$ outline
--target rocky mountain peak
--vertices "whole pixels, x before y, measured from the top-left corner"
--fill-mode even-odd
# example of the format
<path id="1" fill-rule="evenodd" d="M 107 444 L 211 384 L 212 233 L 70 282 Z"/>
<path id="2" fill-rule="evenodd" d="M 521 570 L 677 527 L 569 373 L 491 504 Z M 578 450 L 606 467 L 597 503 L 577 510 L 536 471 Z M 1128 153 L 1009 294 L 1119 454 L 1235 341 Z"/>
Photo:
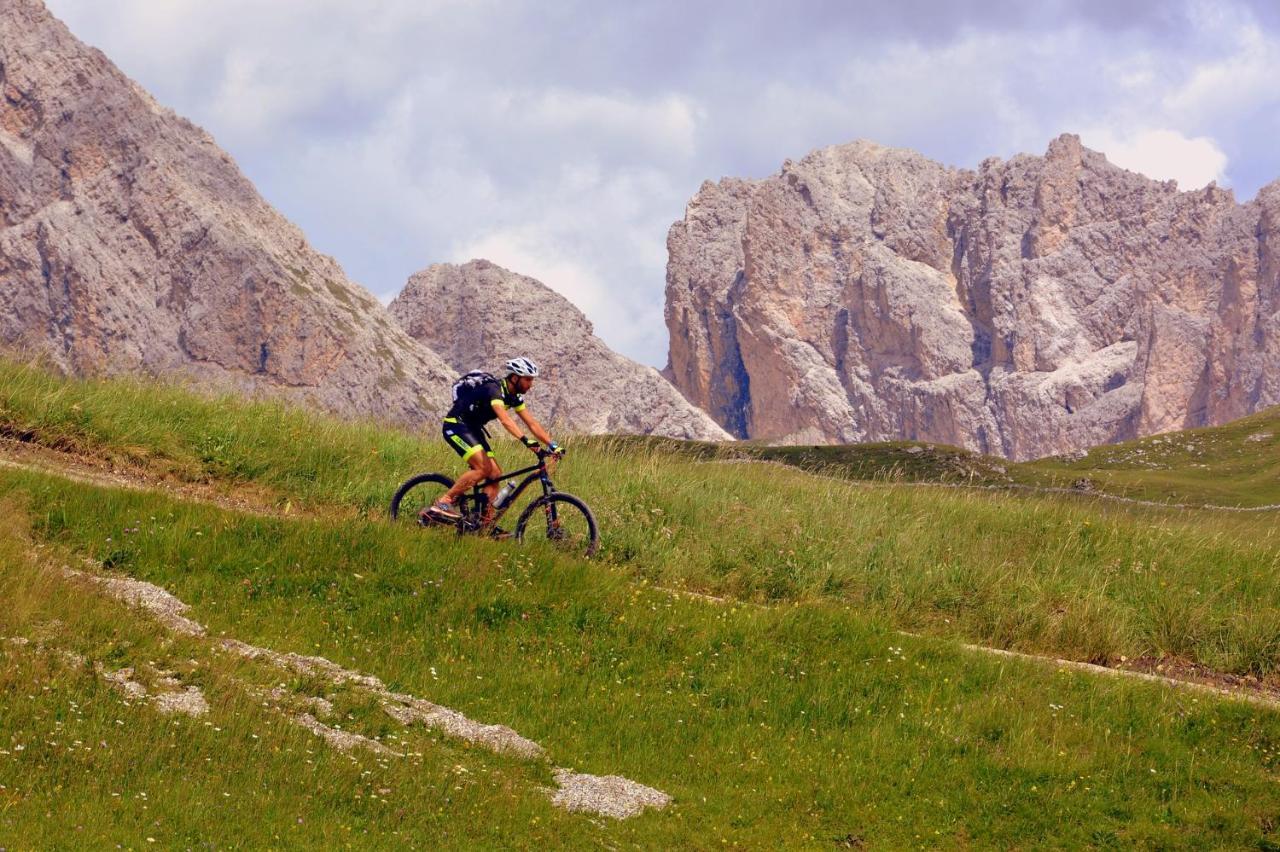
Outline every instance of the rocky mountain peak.
<path id="1" fill-rule="evenodd" d="M 534 278 L 513 272 L 484 259 L 474 259 L 462 265 L 435 264 L 411 277 L 400 295 L 401 299 L 430 296 L 440 302 L 457 302 L 477 311 L 492 311 L 496 309 L 515 315 L 508 321 L 526 324 L 528 337 L 564 338 L 573 339 L 594 334 L 593 326 L 584 314 L 569 300 Z M 416 317 L 418 324 L 428 318 Z"/>
<path id="2" fill-rule="evenodd" d="M 531 357 L 544 371 L 529 397 L 531 408 L 542 421 L 573 432 L 654 434 L 705 440 L 723 440 L 729 437 L 708 415 L 694 407 L 658 372 L 615 353 L 594 334 L 590 322 L 569 301 L 540 282 L 480 259 L 462 265 L 436 264 L 412 276 L 403 291 L 390 305 L 390 312 L 409 334 L 445 357 L 458 374 L 478 368 L 498 373 L 504 361 L 517 355 Z"/>
<path id="3" fill-rule="evenodd" d="M 1096 152 L 1086 149 L 1078 135 L 1070 133 L 1063 133 L 1049 143 L 1044 157 L 1045 163 L 1067 163 L 1079 166 L 1083 163 L 1086 154 L 1096 155 Z"/>
<path id="4" fill-rule="evenodd" d="M 1230 191 L 1211 186 L 1190 192 L 1119 168 L 1068 133 L 1051 142 L 1045 155 L 985 160 L 977 171 L 949 168 L 913 152 L 858 142 L 818 150 L 761 181 L 726 180 L 702 186 L 668 236 L 667 321 L 672 340 L 668 373 L 679 389 L 737 436 L 784 442 L 848 442 L 907 438 L 941 442 L 1022 459 L 1168 430 L 1223 422 L 1280 401 L 1280 299 L 1273 225 L 1280 193 L 1269 187 L 1252 203 L 1239 206 Z"/>
<path id="5" fill-rule="evenodd" d="M 316 252 L 297 228 L 272 209 L 207 133 L 160 106 L 97 51 L 82 44 L 36 0 L 0 1 L 0 178 L 0 343 L 41 352 L 70 373 L 138 372 L 189 377 L 203 384 L 290 396 L 342 414 L 369 415 L 415 421 L 443 404 L 449 370 L 439 358 L 403 333 L 371 294 L 349 281 L 334 260 Z"/>

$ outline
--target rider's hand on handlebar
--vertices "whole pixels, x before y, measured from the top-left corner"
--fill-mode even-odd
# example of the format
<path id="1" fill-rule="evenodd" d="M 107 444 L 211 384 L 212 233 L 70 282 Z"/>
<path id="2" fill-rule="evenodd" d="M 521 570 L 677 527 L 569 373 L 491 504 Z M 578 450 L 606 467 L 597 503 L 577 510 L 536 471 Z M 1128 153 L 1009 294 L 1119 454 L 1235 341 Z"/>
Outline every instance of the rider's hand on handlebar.
<path id="1" fill-rule="evenodd" d="M 548 447 L 549 452 L 562 458 L 565 453 L 565 448 L 561 447 L 556 442 L 551 442 Z"/>
<path id="2" fill-rule="evenodd" d="M 520 439 L 525 446 L 536 454 L 540 453 L 541 449 L 539 442 L 527 436 L 522 436 Z"/>

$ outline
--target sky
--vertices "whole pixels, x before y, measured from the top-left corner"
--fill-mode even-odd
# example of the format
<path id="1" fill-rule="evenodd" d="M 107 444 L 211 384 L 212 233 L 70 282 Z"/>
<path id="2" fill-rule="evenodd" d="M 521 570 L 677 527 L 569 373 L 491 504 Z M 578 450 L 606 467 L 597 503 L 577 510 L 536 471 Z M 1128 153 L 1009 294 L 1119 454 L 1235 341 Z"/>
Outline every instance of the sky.
<path id="1" fill-rule="evenodd" d="M 482 257 L 538 279 L 573 300 L 612 348 L 655 367 L 666 363 L 667 333 L 663 320 L 667 230 L 705 179 L 766 176 L 815 149 L 861 138 L 912 149 L 950 165 L 973 168 L 987 157 L 1042 152 L 1059 133 L 1073 132 L 1119 165 L 1193 189 L 1215 180 L 1245 202 L 1280 172 L 1280 4 L 1269 0 L 1038 0 L 791 0 L 787 2 L 514 0 L 45 0 L 53 12 L 164 103 L 208 130 L 275 207 L 305 230 L 314 247 L 337 258 L 351 277 L 387 302 L 419 268 Z"/>

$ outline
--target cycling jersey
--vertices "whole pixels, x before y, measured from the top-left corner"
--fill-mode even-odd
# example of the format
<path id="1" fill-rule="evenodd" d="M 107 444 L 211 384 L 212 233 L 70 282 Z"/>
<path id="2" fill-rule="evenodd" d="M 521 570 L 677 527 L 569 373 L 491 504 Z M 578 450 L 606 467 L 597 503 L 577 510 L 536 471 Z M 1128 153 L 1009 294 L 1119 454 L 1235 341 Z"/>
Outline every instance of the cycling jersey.
<path id="1" fill-rule="evenodd" d="M 484 426 L 496 418 L 498 408 L 507 408 L 518 412 L 525 408 L 523 396 L 508 385 L 507 381 L 481 371 L 473 371 L 460 378 L 453 386 L 453 404 L 446 416 L 445 422 L 452 420 L 468 427 L 472 432 L 483 432 Z"/>

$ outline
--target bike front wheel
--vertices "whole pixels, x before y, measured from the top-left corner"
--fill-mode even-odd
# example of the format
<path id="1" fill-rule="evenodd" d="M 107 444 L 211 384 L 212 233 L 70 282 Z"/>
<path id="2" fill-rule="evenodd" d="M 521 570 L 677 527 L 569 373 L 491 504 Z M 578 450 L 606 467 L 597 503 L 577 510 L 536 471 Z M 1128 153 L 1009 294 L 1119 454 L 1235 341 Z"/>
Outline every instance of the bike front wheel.
<path id="1" fill-rule="evenodd" d="M 392 521 L 409 524 L 422 524 L 421 514 L 424 510 L 441 497 L 453 486 L 454 480 L 441 474 L 431 473 L 413 477 L 402 484 L 393 497 L 389 509 L 389 514 Z"/>
<path id="2" fill-rule="evenodd" d="M 596 553 L 599 543 L 596 521 L 587 505 L 572 495 L 559 492 L 543 496 L 531 503 L 521 514 L 516 525 L 515 536 L 518 541 L 535 540 L 545 540 L 555 547 L 566 552 L 589 557 Z"/>

